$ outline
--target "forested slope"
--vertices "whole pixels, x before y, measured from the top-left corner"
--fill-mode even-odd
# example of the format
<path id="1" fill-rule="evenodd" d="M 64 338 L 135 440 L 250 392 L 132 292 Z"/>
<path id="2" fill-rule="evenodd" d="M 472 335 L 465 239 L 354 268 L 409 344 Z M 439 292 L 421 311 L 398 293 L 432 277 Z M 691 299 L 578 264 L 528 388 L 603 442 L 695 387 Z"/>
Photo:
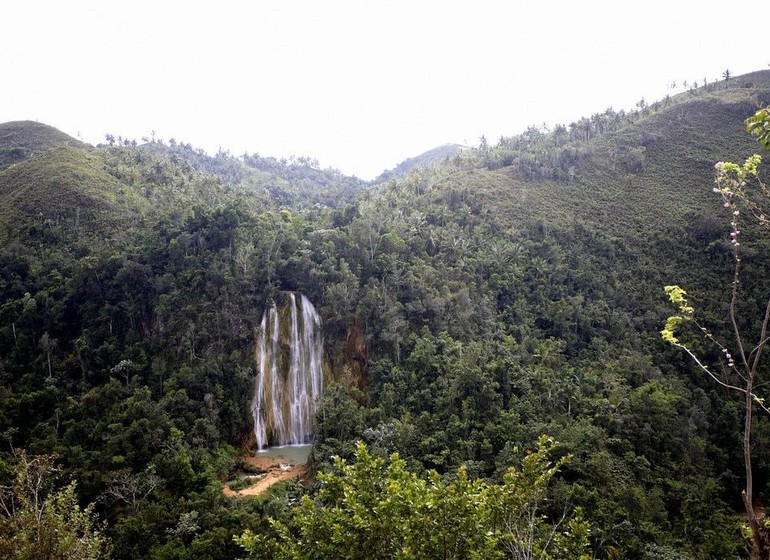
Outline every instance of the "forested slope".
<path id="1" fill-rule="evenodd" d="M 333 454 L 352 459 L 359 440 L 377 457 L 397 451 L 417 477 L 432 469 L 451 480 L 461 465 L 470 476 L 494 483 L 546 434 L 555 438 L 554 458 L 572 456 L 553 479 L 545 514 L 554 519 L 580 505 L 591 526 L 590 541 L 597 558 L 728 558 L 740 553 L 739 517 L 742 468 L 740 400 L 719 390 L 658 334 L 669 311 L 662 287 L 672 283 L 686 284 L 714 331 L 724 330 L 730 278 L 729 221 L 712 189 L 714 162 L 741 159 L 761 149 L 743 129 L 743 120 L 770 101 L 770 74 L 762 72 L 684 93 L 628 113 L 609 110 L 552 130 L 531 129 L 372 186 L 310 162 L 282 162 L 256 156 L 206 155 L 183 144 L 113 142 L 96 148 L 66 145 L 20 155 L 0 171 L 0 420 L 3 474 L 10 477 L 14 448 L 33 454 L 57 453 L 65 481 L 74 478 L 81 503 L 95 503 L 118 558 L 233 558 L 245 554 L 231 538 L 247 529 L 268 532 L 267 515 L 289 522 L 289 507 L 304 490 L 296 484 L 263 499 L 240 503 L 223 497 L 221 483 L 234 469 L 234 455 L 250 446 L 255 337 L 263 311 L 282 290 L 307 294 L 321 314 L 331 375 L 318 417 L 312 458 L 315 469 L 330 469 Z M 767 241 L 760 238 L 745 253 L 746 310 L 761 303 L 770 262 Z M 759 417 L 755 432 L 755 493 L 763 504 L 769 493 L 768 419 Z M 0 145 L 6 151 L 29 144 L 37 129 L 15 123 L 13 140 Z"/>

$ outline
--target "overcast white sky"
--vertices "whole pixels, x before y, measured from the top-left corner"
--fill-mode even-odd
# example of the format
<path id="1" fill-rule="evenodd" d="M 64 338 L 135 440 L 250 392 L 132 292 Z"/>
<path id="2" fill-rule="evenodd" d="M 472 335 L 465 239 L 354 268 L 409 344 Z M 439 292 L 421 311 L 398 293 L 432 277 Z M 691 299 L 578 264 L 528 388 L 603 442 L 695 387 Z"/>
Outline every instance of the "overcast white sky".
<path id="1" fill-rule="evenodd" d="M 492 141 L 521 132 L 530 124 L 570 122 L 607 108 L 630 109 L 643 96 L 649 103 L 666 95 L 670 82 L 716 80 L 726 68 L 736 75 L 768 68 L 770 55 L 766 40 L 767 0 L 734 0 L 730 2 L 546 0 L 529 1 L 311 0 L 234 1 L 162 0 L 27 0 L 3 3 L 0 37 L 0 122 L 28 119 L 47 123 L 93 144 L 104 141 L 105 132 L 139 140 L 155 131 L 158 138 L 183 140 L 214 154 L 218 148 L 278 157 L 305 155 L 317 158 L 321 164 L 368 180 L 405 159 L 447 142 L 477 145 L 482 134 Z"/>

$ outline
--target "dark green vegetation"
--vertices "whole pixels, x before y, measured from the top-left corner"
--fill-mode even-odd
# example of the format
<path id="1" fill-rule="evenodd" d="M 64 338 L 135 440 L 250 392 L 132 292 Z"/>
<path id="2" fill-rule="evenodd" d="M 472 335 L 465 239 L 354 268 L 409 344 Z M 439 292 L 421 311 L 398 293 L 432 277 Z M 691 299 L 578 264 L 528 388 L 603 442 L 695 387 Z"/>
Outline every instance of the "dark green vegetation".
<path id="1" fill-rule="evenodd" d="M 312 458 L 315 469 L 334 472 L 333 454 L 352 462 L 358 441 L 366 442 L 371 461 L 398 452 L 398 475 L 412 481 L 421 501 L 431 492 L 448 494 L 460 484 L 483 485 L 465 495 L 502 489 L 510 467 L 520 467 L 543 433 L 554 438 L 553 461 L 572 456 L 552 477 L 540 509 L 550 523 L 579 508 L 590 525 L 590 549 L 597 558 L 731 558 L 742 554 L 740 489 L 743 483 L 741 398 L 722 391 L 657 334 L 669 312 L 663 285 L 684 284 L 713 332 L 725 330 L 731 278 L 730 225 L 712 188 L 715 161 L 741 160 L 760 149 L 742 121 L 770 102 L 770 74 L 763 72 L 700 88 L 628 113 L 610 110 L 547 132 L 536 128 L 377 184 L 366 184 L 306 160 L 280 161 L 255 155 L 206 154 L 177 142 L 137 144 L 108 137 L 108 145 L 86 149 L 54 130 L 25 122 L 1 125 L 15 132 L 0 148 L 14 154 L 0 171 L 0 426 L 4 439 L 0 474 L 10 483 L 15 469 L 13 449 L 25 449 L 28 456 L 56 453 L 65 483 L 74 479 L 81 506 L 94 503 L 117 558 L 233 558 L 246 555 L 232 535 L 273 535 L 268 516 L 295 537 L 306 529 L 292 510 L 306 490 L 296 483 L 261 500 L 238 502 L 223 497 L 222 483 L 235 468 L 233 454 L 250 440 L 255 332 L 267 304 L 282 290 L 302 291 L 322 314 L 333 378 L 321 406 Z M 756 235 L 743 256 L 747 309 L 765 301 L 769 240 Z M 770 422 L 758 414 L 754 426 L 754 500 L 760 507 L 770 499 Z M 336 508 L 338 496 L 317 495 L 319 511 Z M 468 535 L 468 546 L 496 548 L 482 535 Z M 755 391 L 765 392 L 767 371 L 759 371 Z M 415 516 L 404 539 L 424 531 Z"/>
<path id="2" fill-rule="evenodd" d="M 292 522 L 297 531 L 293 531 L 277 520 L 266 534 L 245 533 L 238 541 L 251 554 L 250 558 L 277 558 L 289 560 L 311 558 L 482 558 L 486 559 L 519 558 L 568 558 L 572 560 L 587 560 L 589 525 L 579 512 L 560 527 L 543 523 L 539 509 L 549 482 L 567 457 L 551 465 L 548 455 L 552 442 L 542 435 L 537 450 L 524 459 L 520 470 L 512 470 L 504 476 L 501 485 L 488 485 L 479 479 L 470 480 L 464 467 L 446 481 L 434 470 L 427 481 L 408 471 L 404 461 L 395 454 L 388 461 L 370 455 L 362 443 L 358 444 L 355 463 L 350 465 L 337 457 L 334 474 L 319 473 L 320 489 L 314 500 L 305 495 L 300 507 L 296 508 Z"/>

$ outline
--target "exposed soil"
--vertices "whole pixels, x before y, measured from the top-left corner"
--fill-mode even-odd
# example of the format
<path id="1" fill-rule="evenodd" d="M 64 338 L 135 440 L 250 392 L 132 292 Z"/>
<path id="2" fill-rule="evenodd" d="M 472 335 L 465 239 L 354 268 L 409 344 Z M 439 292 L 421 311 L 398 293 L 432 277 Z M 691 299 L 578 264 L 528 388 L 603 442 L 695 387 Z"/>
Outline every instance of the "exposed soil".
<path id="1" fill-rule="evenodd" d="M 296 464 L 286 458 L 280 457 L 242 457 L 240 460 L 260 468 L 266 472 L 265 476 L 255 480 L 254 484 L 248 487 L 236 491 L 232 490 L 225 485 L 223 490 L 225 495 L 229 497 L 238 497 L 257 496 L 265 493 L 270 487 L 279 482 L 303 476 L 307 473 L 307 464 Z"/>

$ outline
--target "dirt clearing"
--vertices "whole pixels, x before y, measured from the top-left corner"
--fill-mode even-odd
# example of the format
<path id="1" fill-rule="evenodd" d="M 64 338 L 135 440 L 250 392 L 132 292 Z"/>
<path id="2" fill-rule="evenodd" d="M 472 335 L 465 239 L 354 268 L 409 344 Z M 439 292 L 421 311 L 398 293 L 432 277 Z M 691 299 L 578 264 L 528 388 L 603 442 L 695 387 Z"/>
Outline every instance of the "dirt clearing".
<path id="1" fill-rule="evenodd" d="M 232 490 L 225 483 L 224 490 L 224 494 L 229 497 L 238 497 L 257 496 L 263 494 L 273 485 L 283 481 L 300 477 L 305 475 L 307 471 L 307 464 L 296 464 L 287 458 L 279 456 L 275 457 L 257 457 L 243 457 L 239 460 L 259 468 L 265 471 L 265 474 L 259 475 L 253 477 L 254 483 L 248 487 L 237 490 Z"/>

